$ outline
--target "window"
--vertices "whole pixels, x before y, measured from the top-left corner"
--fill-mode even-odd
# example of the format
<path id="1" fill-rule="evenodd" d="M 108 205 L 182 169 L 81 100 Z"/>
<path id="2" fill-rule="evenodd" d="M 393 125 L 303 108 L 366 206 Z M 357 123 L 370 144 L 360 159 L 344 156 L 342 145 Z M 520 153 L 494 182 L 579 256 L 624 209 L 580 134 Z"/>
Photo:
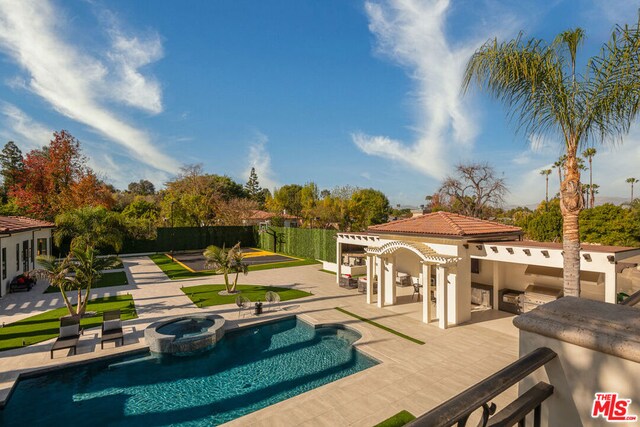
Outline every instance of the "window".
<path id="1" fill-rule="evenodd" d="M 1 254 L 2 260 L 2 280 L 5 280 L 7 277 L 7 252 L 6 248 L 2 248 Z"/>
<path id="2" fill-rule="evenodd" d="M 18 242 L 16 245 L 16 272 L 19 272 L 20 270 L 20 245 Z"/>
<path id="3" fill-rule="evenodd" d="M 481 260 L 472 258 L 471 261 L 471 273 L 473 273 L 478 274 L 480 271 L 480 261 Z"/>
<path id="4" fill-rule="evenodd" d="M 23 241 L 22 250 L 23 272 L 25 272 L 29 271 L 29 257 L 30 251 L 29 244 L 29 240 L 25 240 Z"/>
<path id="5" fill-rule="evenodd" d="M 44 256 L 48 255 L 47 248 L 47 239 L 45 238 L 38 238 L 37 241 L 37 256 Z"/>

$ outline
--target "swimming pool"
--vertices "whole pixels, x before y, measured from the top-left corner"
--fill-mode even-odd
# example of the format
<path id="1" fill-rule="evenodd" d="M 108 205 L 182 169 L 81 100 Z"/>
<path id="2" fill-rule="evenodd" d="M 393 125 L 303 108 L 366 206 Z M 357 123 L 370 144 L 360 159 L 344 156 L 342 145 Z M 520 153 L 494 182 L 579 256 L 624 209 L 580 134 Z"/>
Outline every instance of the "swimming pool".
<path id="1" fill-rule="evenodd" d="M 228 332 L 212 351 L 188 357 L 140 357 L 97 362 L 81 367 L 66 369 L 19 381 L 5 409 L 0 412 L 0 425 L 26 425 L 31 426 L 70 425 L 151 426 L 170 425 L 207 426 L 220 424 L 373 366 L 378 362 L 357 351 L 351 344 L 360 337 L 356 331 L 334 327 L 315 328 L 296 318 L 289 318 L 275 322 Z"/>

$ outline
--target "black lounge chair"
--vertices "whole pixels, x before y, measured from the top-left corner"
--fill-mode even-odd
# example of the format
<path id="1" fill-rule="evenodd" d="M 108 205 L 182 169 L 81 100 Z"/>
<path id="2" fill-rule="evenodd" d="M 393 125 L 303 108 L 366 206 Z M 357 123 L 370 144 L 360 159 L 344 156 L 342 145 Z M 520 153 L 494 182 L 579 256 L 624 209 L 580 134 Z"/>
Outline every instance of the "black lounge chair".
<path id="1" fill-rule="evenodd" d="M 73 349 L 73 355 L 77 355 L 77 346 L 81 332 L 80 328 L 79 317 L 69 317 L 60 319 L 60 331 L 59 336 L 54 343 L 50 351 L 51 359 L 53 359 L 53 354 L 55 350 L 66 349 Z"/>
<path id="2" fill-rule="evenodd" d="M 114 310 L 112 311 L 108 311 L 103 313 L 103 318 L 101 340 L 101 349 L 104 349 L 104 343 L 108 341 L 116 341 L 116 347 L 119 339 L 122 347 L 124 345 L 124 341 L 123 332 L 122 326 L 120 318 L 120 310 Z"/>

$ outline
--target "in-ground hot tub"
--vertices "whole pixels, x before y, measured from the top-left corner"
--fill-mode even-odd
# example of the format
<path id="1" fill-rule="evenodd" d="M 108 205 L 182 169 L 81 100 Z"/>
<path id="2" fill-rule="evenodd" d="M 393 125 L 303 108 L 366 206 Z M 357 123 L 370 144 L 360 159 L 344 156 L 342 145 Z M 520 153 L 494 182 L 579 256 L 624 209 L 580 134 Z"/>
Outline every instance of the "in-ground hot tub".
<path id="1" fill-rule="evenodd" d="M 199 314 L 178 316 L 153 323 L 146 328 L 144 335 L 151 352 L 165 354 L 187 354 L 212 347 L 224 336 L 224 329 L 225 319 L 221 316 L 214 314 L 203 315 Z"/>

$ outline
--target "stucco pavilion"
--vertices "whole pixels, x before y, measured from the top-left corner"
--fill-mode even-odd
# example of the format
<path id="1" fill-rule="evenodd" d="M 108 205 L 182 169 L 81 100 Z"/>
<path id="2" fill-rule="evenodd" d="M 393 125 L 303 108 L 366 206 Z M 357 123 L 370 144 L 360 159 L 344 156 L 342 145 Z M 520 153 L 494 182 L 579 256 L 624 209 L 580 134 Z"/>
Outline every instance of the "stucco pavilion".
<path id="1" fill-rule="evenodd" d="M 366 302 L 380 307 L 397 305 L 397 283 L 402 275 L 411 284 L 421 287 L 422 297 L 419 305 L 424 323 L 436 321 L 440 329 L 470 321 L 473 307 L 481 304 L 488 309 L 503 309 L 507 306 L 502 299 L 504 293 L 523 295 L 530 285 L 535 285 L 546 292 L 556 290 L 561 296 L 563 255 L 561 243 L 543 243 L 523 240 L 523 231 L 517 227 L 446 212 L 437 212 L 369 227 L 365 233 L 339 233 L 337 239 L 337 282 L 345 274 L 364 273 L 366 277 Z M 640 248 L 623 247 L 583 244 L 581 248 L 581 279 L 582 297 L 615 303 L 619 291 L 632 292 L 638 284 Z M 367 259 L 362 267 L 345 265 L 356 255 Z"/>

